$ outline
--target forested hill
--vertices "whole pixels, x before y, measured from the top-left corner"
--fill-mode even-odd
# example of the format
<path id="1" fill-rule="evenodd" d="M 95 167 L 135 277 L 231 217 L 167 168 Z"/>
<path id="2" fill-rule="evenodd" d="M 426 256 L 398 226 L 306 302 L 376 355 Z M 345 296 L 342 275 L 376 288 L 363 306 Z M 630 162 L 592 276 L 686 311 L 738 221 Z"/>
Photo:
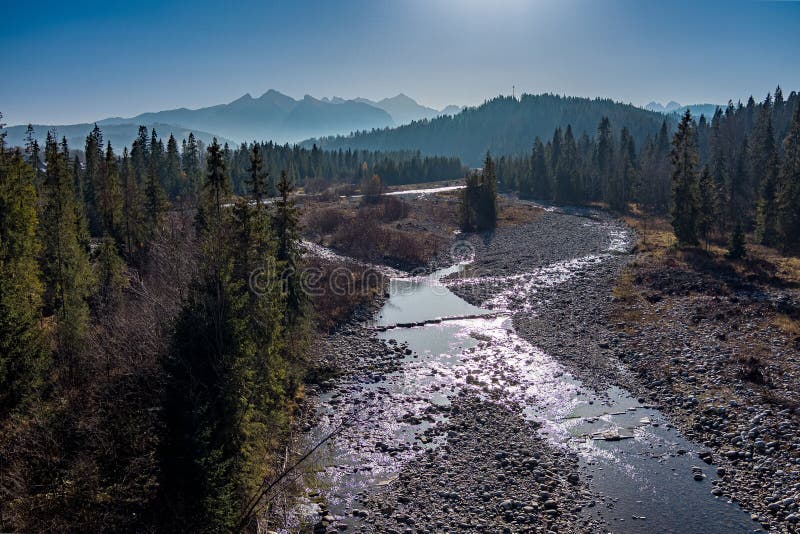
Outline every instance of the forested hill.
<path id="1" fill-rule="evenodd" d="M 612 124 L 627 127 L 637 144 L 641 146 L 647 138 L 655 135 L 665 117 L 661 114 L 607 99 L 594 99 L 560 96 L 551 94 L 531 95 L 525 94 L 518 98 L 500 96 L 474 108 L 468 108 L 460 114 L 419 121 L 401 127 L 359 132 L 355 135 L 331 137 L 306 141 L 309 147 L 315 142 L 324 149 L 352 148 L 387 151 L 404 150 L 419 150 L 423 153 L 456 156 L 470 166 L 478 166 L 488 149 L 494 154 L 529 153 L 535 137 L 549 138 L 555 128 L 570 125 L 577 136 L 585 132 L 593 136 L 602 117 L 608 117 Z"/>

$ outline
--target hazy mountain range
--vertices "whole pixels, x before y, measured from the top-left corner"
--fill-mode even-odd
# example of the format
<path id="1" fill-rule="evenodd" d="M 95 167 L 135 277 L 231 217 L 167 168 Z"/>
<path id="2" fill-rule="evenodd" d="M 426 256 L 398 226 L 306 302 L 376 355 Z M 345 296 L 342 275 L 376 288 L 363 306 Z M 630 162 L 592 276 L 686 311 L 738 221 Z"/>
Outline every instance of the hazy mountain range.
<path id="1" fill-rule="evenodd" d="M 709 120 L 713 115 L 718 105 L 706 103 L 702 104 L 682 105 L 674 101 L 671 101 L 664 105 L 659 102 L 652 101 L 643 107 L 645 109 L 665 114 L 673 114 L 682 115 L 688 108 L 694 117 L 698 117 L 704 114 Z"/>
<path id="2" fill-rule="evenodd" d="M 462 109 L 454 105 L 438 110 L 418 104 L 415 100 L 403 94 L 377 101 L 359 98 L 349 100 L 338 97 L 318 99 L 308 95 L 298 100 L 274 90 L 269 90 L 256 99 L 248 93 L 230 103 L 195 109 L 182 108 L 144 113 L 130 118 L 114 117 L 97 121 L 107 139 L 116 147 L 128 146 L 135 137 L 139 124 L 155 129 L 159 135 L 166 138 L 171 132 L 180 140 L 193 131 L 197 137 L 207 143 L 215 135 L 222 141 L 234 143 L 256 140 L 270 140 L 280 143 L 294 143 L 313 137 L 329 136 L 406 124 L 416 120 L 432 118 L 444 114 L 456 114 Z M 66 136 L 72 148 L 81 148 L 93 123 L 67 125 L 35 125 L 36 136 L 42 141 L 49 129 L 55 128 L 59 136 Z M 13 145 L 23 144 L 26 125 L 8 127 L 8 142 Z"/>

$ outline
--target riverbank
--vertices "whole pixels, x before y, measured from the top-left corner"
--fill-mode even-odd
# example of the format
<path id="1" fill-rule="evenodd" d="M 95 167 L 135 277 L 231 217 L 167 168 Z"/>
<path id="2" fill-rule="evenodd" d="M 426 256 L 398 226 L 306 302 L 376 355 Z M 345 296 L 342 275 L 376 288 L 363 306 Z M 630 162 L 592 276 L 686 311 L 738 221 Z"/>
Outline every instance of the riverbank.
<path id="1" fill-rule="evenodd" d="M 667 222 L 650 223 L 648 228 L 634 220 L 642 236 L 638 258 L 625 269 L 615 288 L 616 300 L 612 317 L 615 331 L 608 341 L 608 354 L 624 362 L 637 376 L 627 386 L 650 402 L 657 403 L 687 436 L 702 444 L 708 453 L 704 460 L 715 466 L 720 475 L 711 491 L 722 498 L 730 498 L 742 504 L 765 529 L 793 533 L 800 522 L 800 390 L 796 387 L 800 380 L 800 298 L 795 260 L 783 259 L 765 249 L 754 248 L 749 259 L 734 261 L 725 260 L 722 249 L 680 251 L 672 246 Z"/>

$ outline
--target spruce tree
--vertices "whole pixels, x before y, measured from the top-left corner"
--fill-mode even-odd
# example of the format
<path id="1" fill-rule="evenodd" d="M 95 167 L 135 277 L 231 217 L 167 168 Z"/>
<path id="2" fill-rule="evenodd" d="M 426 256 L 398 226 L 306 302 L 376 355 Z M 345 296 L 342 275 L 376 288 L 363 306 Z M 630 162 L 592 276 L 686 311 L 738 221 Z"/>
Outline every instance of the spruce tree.
<path id="1" fill-rule="evenodd" d="M 99 220 L 99 226 L 104 234 L 117 238 L 121 237 L 121 231 L 123 204 L 122 186 L 118 166 L 117 158 L 109 141 L 107 146 L 101 175 L 95 189 L 97 199 L 96 204 L 97 216 Z"/>
<path id="2" fill-rule="evenodd" d="M 127 149 L 124 147 L 120 167 L 121 193 L 122 198 L 121 241 L 127 261 L 132 264 L 137 264 L 141 259 L 140 254 L 144 244 L 145 235 L 143 205 L 140 191 Z"/>
<path id="3" fill-rule="evenodd" d="M 173 198 L 184 195 L 186 188 L 182 174 L 180 156 L 177 143 L 175 136 L 171 134 L 168 140 L 164 163 L 164 184 L 169 196 Z"/>
<path id="4" fill-rule="evenodd" d="M 162 483 L 162 497 L 175 512 L 175 525 L 183 530 L 242 531 L 241 514 L 245 504 L 267 474 L 266 460 L 269 446 L 286 428 L 285 408 L 290 394 L 282 333 L 283 319 L 288 313 L 278 285 L 270 274 L 265 286 L 257 286 L 258 293 L 249 290 L 252 268 L 273 264 L 273 249 L 265 212 L 242 201 L 234 211 L 225 207 L 230 200 L 230 180 L 223 150 L 215 140 L 208 148 L 206 181 L 204 185 L 197 225 L 200 250 L 199 271 L 177 323 L 173 342 L 166 365 L 169 378 L 165 402 L 166 439 Z"/>
<path id="5" fill-rule="evenodd" d="M 59 353 L 72 363 L 82 346 L 88 323 L 88 307 L 87 300 L 91 293 L 92 277 L 86 249 L 82 246 L 79 231 L 75 194 L 65 141 L 60 151 L 52 133 L 48 133 L 45 154 L 47 168 L 43 185 L 40 218 L 40 237 L 43 247 L 41 262 L 45 289 L 45 309 L 54 314 L 57 320 L 57 338 Z"/>
<path id="6" fill-rule="evenodd" d="M 613 207 L 619 208 L 624 202 L 624 190 L 619 178 L 614 172 L 615 151 L 613 134 L 610 122 L 607 117 L 603 117 L 598 125 L 596 147 L 594 157 L 594 166 L 596 170 L 594 182 L 591 193 L 589 198 L 597 198 L 600 193 L 606 202 Z"/>
<path id="7" fill-rule="evenodd" d="M 37 262 L 41 247 L 37 234 L 38 217 L 36 209 L 37 197 L 34 185 L 35 174 L 18 151 L 6 153 L 0 137 L 0 416 L 4 416 L 10 411 L 18 408 L 27 400 L 42 381 L 46 363 L 46 350 L 43 333 L 40 328 L 42 286 Z"/>
<path id="8" fill-rule="evenodd" d="M 115 309 L 122 300 L 122 293 L 126 283 L 124 262 L 118 255 L 116 239 L 106 235 L 102 240 L 97 250 L 94 262 L 94 275 L 97 282 L 97 289 L 94 297 L 95 303 L 94 307 L 98 316 L 105 316 Z"/>
<path id="9" fill-rule="evenodd" d="M 783 143 L 784 158 L 780 171 L 777 207 L 778 211 L 777 225 L 780 238 L 784 251 L 795 251 L 800 250 L 800 101 L 795 106 L 791 125 Z"/>
<path id="10" fill-rule="evenodd" d="M 681 121 L 673 138 L 671 157 L 673 170 L 672 174 L 673 192 L 672 215 L 672 225 L 679 244 L 692 246 L 698 244 L 698 228 L 700 220 L 699 197 L 697 175 L 698 156 L 696 142 L 694 136 L 694 125 L 688 108 Z"/>
<path id="11" fill-rule="evenodd" d="M 544 200 L 551 200 L 551 190 L 549 178 L 547 170 L 545 148 L 539 137 L 535 138 L 531 162 L 530 166 L 532 194 L 536 198 Z"/>
<path id="12" fill-rule="evenodd" d="M 93 129 L 87 137 L 85 145 L 85 169 L 82 176 L 76 171 L 74 178 L 80 185 L 77 189 L 81 193 L 90 234 L 94 236 L 101 235 L 103 230 L 99 214 L 97 203 L 99 196 L 97 190 L 103 178 L 104 171 L 103 138 L 100 128 L 95 124 Z"/>
<path id="13" fill-rule="evenodd" d="M 727 257 L 731 259 L 738 259 L 744 257 L 746 253 L 745 234 L 741 223 L 737 223 L 735 226 L 731 236 L 728 248 Z"/>
<path id="14" fill-rule="evenodd" d="M 704 167 L 699 180 L 699 198 L 700 218 L 698 227 L 701 237 L 706 243 L 708 242 L 709 234 L 717 219 L 718 215 L 718 205 L 717 200 L 716 183 L 712 177 L 708 164 Z"/>
<path id="15" fill-rule="evenodd" d="M 26 161 L 31 168 L 34 174 L 34 179 L 33 184 L 37 191 L 41 182 L 41 170 L 42 166 L 40 146 L 37 139 L 35 138 L 33 126 L 28 123 L 25 136 L 25 149 Z"/>
<path id="16" fill-rule="evenodd" d="M 571 125 L 567 125 L 555 173 L 555 197 L 558 202 L 572 202 L 578 200 L 575 181 L 578 175 L 578 155 L 577 146 L 572 131 Z"/>
<path id="17" fill-rule="evenodd" d="M 146 232 L 148 240 L 152 240 L 157 232 L 167 207 L 167 198 L 163 188 L 161 176 L 162 172 L 163 147 L 158 138 L 154 128 L 152 132 L 149 151 L 149 168 L 144 186 L 144 209 Z"/>

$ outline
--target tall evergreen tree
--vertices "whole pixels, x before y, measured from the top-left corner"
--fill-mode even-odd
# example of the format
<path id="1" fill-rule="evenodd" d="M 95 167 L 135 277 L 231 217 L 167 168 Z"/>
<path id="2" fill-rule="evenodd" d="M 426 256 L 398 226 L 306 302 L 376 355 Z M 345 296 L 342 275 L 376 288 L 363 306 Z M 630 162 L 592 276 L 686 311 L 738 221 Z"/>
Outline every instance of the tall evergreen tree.
<path id="1" fill-rule="evenodd" d="M 481 231 L 495 228 L 498 216 L 497 205 L 497 180 L 494 161 L 488 151 L 487 152 L 482 171 L 478 173 L 474 172 L 469 174 L 466 179 L 466 186 L 462 193 L 461 212 L 461 226 L 463 231 Z"/>
<path id="2" fill-rule="evenodd" d="M 267 194 L 268 184 L 268 173 L 264 171 L 264 164 L 259 143 L 253 143 L 252 150 L 250 156 L 249 178 L 246 182 L 251 196 L 257 206 L 261 206 Z"/>
<path id="3" fill-rule="evenodd" d="M 612 206 L 618 207 L 622 204 L 624 196 L 622 185 L 614 172 L 615 151 L 614 146 L 614 138 L 610 122 L 607 117 L 603 117 L 598 125 L 596 147 L 594 158 L 595 163 L 596 175 L 592 189 L 590 198 L 598 198 L 601 193 L 603 199 Z"/>
<path id="4" fill-rule="evenodd" d="M 223 150 L 215 140 L 208 148 L 207 172 L 197 224 L 200 250 L 199 272 L 177 324 L 174 340 L 166 366 L 169 376 L 165 402 L 165 415 L 168 430 L 164 457 L 171 459 L 163 465 L 162 494 L 180 529 L 216 531 L 242 529 L 241 519 L 244 505 L 265 477 L 267 449 L 271 440 L 286 428 L 285 407 L 289 396 L 287 364 L 283 358 L 282 318 L 286 312 L 278 285 L 271 280 L 256 294 L 247 291 L 251 267 L 269 265 L 272 251 L 265 213 L 243 201 L 234 211 L 224 207 L 230 200 L 230 181 Z"/>
<path id="5" fill-rule="evenodd" d="M 97 236 L 102 233 L 102 224 L 97 207 L 98 196 L 97 189 L 103 177 L 104 170 L 103 137 L 100 128 L 95 124 L 93 129 L 87 137 L 85 145 L 85 170 L 82 177 L 76 173 L 75 180 L 81 184 L 78 189 L 82 194 L 82 200 L 86 214 L 89 231 L 91 235 Z"/>
<path id="6" fill-rule="evenodd" d="M 698 228 L 700 220 L 698 182 L 697 175 L 698 155 L 693 122 L 690 111 L 687 109 L 673 138 L 671 158 L 673 169 L 672 178 L 673 188 L 672 225 L 676 236 L 680 244 L 687 245 L 698 245 Z"/>
<path id="7" fill-rule="evenodd" d="M 536 137 L 534 143 L 530 168 L 531 178 L 530 178 L 533 196 L 543 200 L 549 200 L 551 197 L 551 191 L 550 182 L 547 170 L 545 148 L 540 138 Z"/>
<path id="8" fill-rule="evenodd" d="M 757 208 L 757 236 L 762 244 L 772 246 L 777 243 L 778 235 L 778 213 L 777 202 L 779 165 L 771 116 L 766 116 L 763 136 L 753 148 L 759 152 L 757 160 L 761 166 L 752 168 L 754 173 L 760 175 L 759 197 Z"/>
<path id="9" fill-rule="evenodd" d="M 45 296 L 46 309 L 54 314 L 57 320 L 57 337 L 59 352 L 71 362 L 81 348 L 88 324 L 88 307 L 87 300 L 91 293 L 92 279 L 87 252 L 81 245 L 76 215 L 77 211 L 72 178 L 69 171 L 68 151 L 58 148 L 53 133 L 48 133 L 45 151 L 47 169 L 42 189 L 40 236 L 43 244 L 42 269 L 46 289 Z"/>
<path id="10" fill-rule="evenodd" d="M 127 149 L 124 147 L 120 167 L 120 173 L 122 200 L 121 240 L 127 261 L 132 264 L 138 263 L 140 259 L 140 253 L 144 245 L 145 235 L 143 205 L 140 191 Z"/>
<path id="11" fill-rule="evenodd" d="M 149 152 L 149 168 L 144 186 L 144 212 L 148 239 L 152 239 L 158 230 L 160 224 L 164 213 L 167 207 L 167 199 L 162 184 L 161 176 L 163 153 L 163 146 L 158 139 L 155 129 L 152 130 Z"/>
<path id="12" fill-rule="evenodd" d="M 698 228 L 701 236 L 704 241 L 708 242 L 709 234 L 714 226 L 718 216 L 718 207 L 716 187 L 716 183 L 712 176 L 708 165 L 705 165 L 701 174 L 698 185 L 699 193 L 699 207 L 700 211 Z"/>
<path id="13" fill-rule="evenodd" d="M 38 219 L 36 209 L 37 197 L 34 185 L 35 175 L 32 168 L 23 159 L 19 152 L 9 153 L 5 151 L 0 137 L 0 417 L 24 403 L 39 384 L 45 371 L 46 355 L 44 335 L 39 326 L 42 288 L 39 268 L 37 262 L 41 247 L 37 234 Z"/>
<path id="14" fill-rule="evenodd" d="M 793 117 L 789 130 L 783 143 L 783 161 L 780 172 L 778 195 L 778 218 L 777 223 L 780 239 L 785 250 L 796 251 L 800 250 L 800 101 L 795 106 Z"/>
<path id="15" fill-rule="evenodd" d="M 100 227 L 103 233 L 116 238 L 120 238 L 121 234 L 123 203 L 122 186 L 118 166 L 117 158 L 109 141 L 107 146 L 101 175 L 95 189 L 96 197 L 96 208 Z"/>
<path id="16" fill-rule="evenodd" d="M 177 142 L 174 135 L 170 134 L 167 146 L 164 162 L 164 183 L 168 193 L 171 198 L 184 195 L 186 188 L 181 170 L 181 162 Z"/>

